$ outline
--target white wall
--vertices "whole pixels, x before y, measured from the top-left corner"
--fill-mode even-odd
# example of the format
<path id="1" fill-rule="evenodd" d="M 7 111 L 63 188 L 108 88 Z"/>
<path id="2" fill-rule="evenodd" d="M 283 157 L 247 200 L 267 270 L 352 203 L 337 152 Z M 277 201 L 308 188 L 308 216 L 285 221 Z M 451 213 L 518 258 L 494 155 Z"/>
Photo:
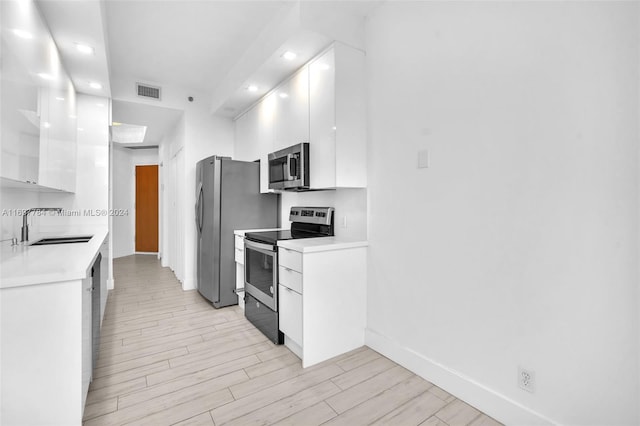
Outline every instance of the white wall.
<path id="1" fill-rule="evenodd" d="M 369 92 L 369 230 L 368 343 L 503 422 L 511 424 L 553 423 L 583 425 L 638 424 L 638 139 L 638 4 L 634 2 L 388 2 L 381 6 L 367 24 L 367 63 Z M 518 365 L 536 371 L 537 391 L 531 394 L 516 387 Z M 417 151 L 429 149 L 430 168 L 417 170 Z"/>
<path id="2" fill-rule="evenodd" d="M 234 128 L 232 120 L 212 116 L 208 109 L 210 100 L 196 101 L 185 109 L 185 154 L 184 161 L 186 181 L 184 183 L 184 199 L 185 249 L 185 276 L 183 284 L 184 290 L 196 288 L 195 278 L 196 274 L 195 256 L 196 252 L 196 235 L 194 215 L 195 197 L 195 169 L 197 161 L 212 155 L 233 157 Z"/>
<path id="3" fill-rule="evenodd" d="M 40 206 L 38 192 L 26 191 L 20 189 L 0 188 L 0 223 L 2 234 L 1 240 L 7 240 L 15 237 L 20 241 L 21 237 L 22 217 L 16 213 L 29 208 Z M 10 244 L 10 242 L 4 242 L 1 244 Z"/>
<path id="4" fill-rule="evenodd" d="M 234 131 L 232 120 L 212 116 L 209 111 L 210 99 L 206 96 L 196 94 L 194 102 L 184 104 L 184 115 L 175 128 L 162 142 L 160 160 L 166 168 L 166 177 L 161 181 L 165 186 L 165 191 L 163 211 L 166 211 L 166 223 L 161 226 L 169 231 L 162 243 L 167 250 L 168 260 L 162 262 L 171 267 L 182 284 L 184 290 L 196 289 L 195 274 L 196 233 L 194 223 L 195 189 L 195 166 L 197 161 L 212 155 L 233 156 Z M 167 205 L 171 210 L 167 211 Z"/>
<path id="5" fill-rule="evenodd" d="M 293 193 L 286 192 L 280 194 L 280 202 L 281 210 L 280 222 L 285 229 L 290 227 L 289 217 L 290 207 L 295 206 L 318 207 L 335 207 L 334 226 L 335 235 L 344 239 L 363 240 L 367 239 L 367 189 L 339 189 L 329 191 L 316 191 Z M 346 217 L 346 227 L 343 225 Z"/>
<path id="6" fill-rule="evenodd" d="M 135 168 L 139 165 L 158 165 L 158 148 L 138 149 L 130 149 L 113 145 L 113 170 L 114 176 L 113 199 L 113 210 L 119 214 L 114 214 L 112 227 L 114 246 L 114 258 L 135 254 L 135 182 Z M 120 211 L 129 213 L 120 216 Z"/>

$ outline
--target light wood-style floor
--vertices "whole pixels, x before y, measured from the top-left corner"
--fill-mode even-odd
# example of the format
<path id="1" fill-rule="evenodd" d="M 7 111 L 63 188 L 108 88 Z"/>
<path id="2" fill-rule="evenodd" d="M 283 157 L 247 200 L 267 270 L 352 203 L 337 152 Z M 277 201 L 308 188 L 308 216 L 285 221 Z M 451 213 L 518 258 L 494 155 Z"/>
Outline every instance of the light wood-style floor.
<path id="1" fill-rule="evenodd" d="M 102 326 L 100 355 L 88 396 L 84 414 L 84 424 L 93 425 L 147 424 L 152 425 L 318 425 L 451 425 L 495 426 L 499 423 L 367 347 L 363 347 L 310 368 L 302 369 L 300 360 L 285 347 L 274 345 L 247 321 L 237 306 L 216 310 L 195 291 L 184 292 L 171 271 L 161 267 L 155 256 L 137 255 L 113 260 L 116 288 L 110 293 Z"/>

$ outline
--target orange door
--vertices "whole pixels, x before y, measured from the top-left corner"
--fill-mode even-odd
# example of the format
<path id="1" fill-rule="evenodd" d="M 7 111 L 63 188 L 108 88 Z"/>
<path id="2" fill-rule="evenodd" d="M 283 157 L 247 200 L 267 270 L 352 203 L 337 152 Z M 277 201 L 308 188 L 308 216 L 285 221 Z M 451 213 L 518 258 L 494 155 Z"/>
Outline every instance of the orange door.
<path id="1" fill-rule="evenodd" d="M 147 166 L 136 166 L 136 203 L 135 201 L 136 211 L 135 248 L 136 252 L 158 252 L 158 165 L 149 165 Z"/>

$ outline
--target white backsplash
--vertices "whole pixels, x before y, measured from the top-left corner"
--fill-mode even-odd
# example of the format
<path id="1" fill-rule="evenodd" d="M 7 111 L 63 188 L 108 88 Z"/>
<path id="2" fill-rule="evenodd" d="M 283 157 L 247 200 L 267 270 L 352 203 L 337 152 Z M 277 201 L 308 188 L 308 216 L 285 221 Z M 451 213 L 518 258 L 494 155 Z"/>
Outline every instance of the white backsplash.
<path id="1" fill-rule="evenodd" d="M 322 207 L 335 207 L 335 213 L 334 219 L 335 227 L 335 236 L 347 239 L 367 240 L 367 189 L 353 189 L 349 188 L 323 191 L 295 192 L 286 192 L 281 194 L 281 221 L 282 227 L 286 228 L 290 227 L 289 216 L 291 206 Z M 346 227 L 344 226 L 345 222 L 346 217 Z"/>
<path id="2" fill-rule="evenodd" d="M 18 210 L 24 210 L 39 205 L 39 196 L 38 192 L 21 190 L 17 189 L 2 188 L 0 191 L 1 209 L 0 223 L 1 229 L 1 239 L 3 240 L 15 237 L 20 240 L 21 235 L 22 217 L 18 214 Z"/>

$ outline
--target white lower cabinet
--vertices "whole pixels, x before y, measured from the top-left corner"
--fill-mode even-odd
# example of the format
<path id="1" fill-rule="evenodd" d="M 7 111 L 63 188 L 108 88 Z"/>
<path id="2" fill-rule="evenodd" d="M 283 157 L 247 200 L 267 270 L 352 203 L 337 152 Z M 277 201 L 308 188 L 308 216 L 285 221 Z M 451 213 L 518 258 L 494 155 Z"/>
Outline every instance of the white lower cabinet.
<path id="1" fill-rule="evenodd" d="M 366 322 L 366 247 L 305 252 L 279 247 L 279 318 L 280 330 L 285 334 L 285 345 L 301 358 L 303 367 L 310 366 L 364 345 L 364 334 Z"/>
<path id="2" fill-rule="evenodd" d="M 280 305 L 279 318 L 280 330 L 288 337 L 300 346 L 302 346 L 302 295 L 299 293 L 281 284 L 279 286 L 279 297 Z"/>

